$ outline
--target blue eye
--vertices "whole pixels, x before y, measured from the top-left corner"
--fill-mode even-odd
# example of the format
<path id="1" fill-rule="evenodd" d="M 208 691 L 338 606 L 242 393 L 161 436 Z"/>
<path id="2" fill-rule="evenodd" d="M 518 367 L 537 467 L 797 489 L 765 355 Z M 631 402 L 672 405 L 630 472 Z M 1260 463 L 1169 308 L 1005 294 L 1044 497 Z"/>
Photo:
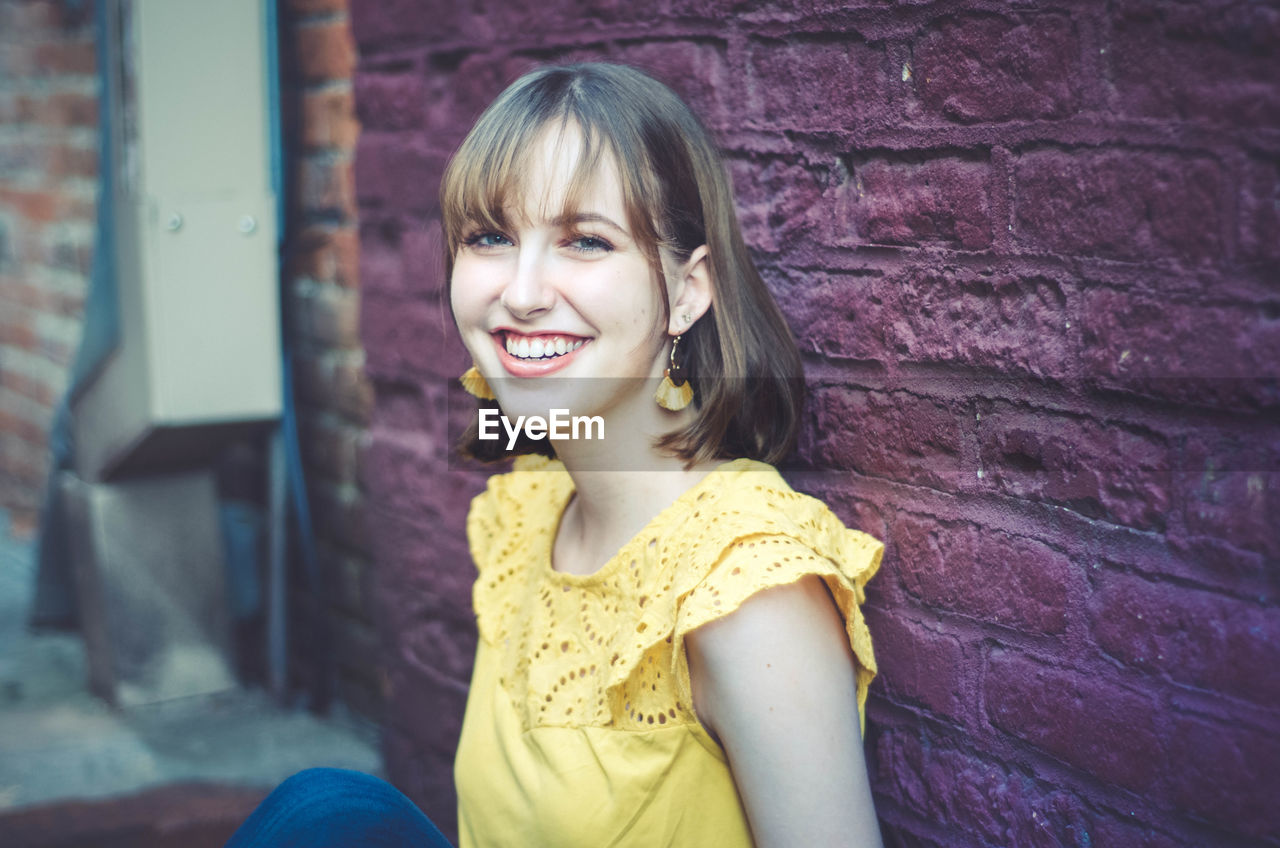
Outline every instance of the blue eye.
<path id="1" fill-rule="evenodd" d="M 488 248 L 512 245 L 512 241 L 506 236 L 500 233 L 494 232 L 478 232 L 466 238 L 464 242 L 467 246 L 473 247 Z"/>
<path id="2" fill-rule="evenodd" d="M 596 236 L 587 236 L 586 235 L 573 237 L 569 242 L 569 246 L 576 251 L 582 253 L 600 253 L 612 251 L 614 249 L 612 244 L 601 238 Z"/>

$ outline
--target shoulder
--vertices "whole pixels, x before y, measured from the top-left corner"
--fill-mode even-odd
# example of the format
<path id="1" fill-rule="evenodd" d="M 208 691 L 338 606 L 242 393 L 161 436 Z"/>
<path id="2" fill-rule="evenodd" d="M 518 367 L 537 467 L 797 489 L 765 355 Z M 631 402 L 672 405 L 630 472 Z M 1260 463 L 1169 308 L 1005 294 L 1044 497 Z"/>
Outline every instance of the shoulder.
<path id="1" fill-rule="evenodd" d="M 687 576 L 699 582 L 720 571 L 719 579 L 744 578 L 730 582 L 759 581 L 769 572 L 775 572 L 768 584 L 791 582 L 802 574 L 824 569 L 823 563 L 831 563 L 859 588 L 877 571 L 883 551 L 882 542 L 866 533 L 848 528 L 820 499 L 795 491 L 772 465 L 742 458 L 718 467 L 700 485 L 666 544 L 674 561 L 686 563 L 697 573 Z"/>
<path id="2" fill-rule="evenodd" d="M 539 456 L 523 456 L 516 459 L 511 471 L 492 475 L 488 480 L 485 489 L 472 500 L 467 517 L 467 537 L 472 556 L 478 569 L 482 571 L 488 563 L 504 549 L 512 548 L 517 536 L 529 536 L 542 532 L 555 520 L 557 507 L 562 505 L 573 485 L 560 462 Z"/>

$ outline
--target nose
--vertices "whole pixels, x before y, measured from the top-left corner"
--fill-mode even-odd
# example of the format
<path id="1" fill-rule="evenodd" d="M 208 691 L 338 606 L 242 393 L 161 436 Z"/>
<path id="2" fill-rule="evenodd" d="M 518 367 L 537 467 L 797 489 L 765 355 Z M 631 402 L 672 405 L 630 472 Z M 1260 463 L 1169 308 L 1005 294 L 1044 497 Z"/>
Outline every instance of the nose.
<path id="1" fill-rule="evenodd" d="M 516 318 L 528 319 L 551 309 L 555 300 L 555 290 L 548 280 L 546 259 L 541 250 L 524 249 L 519 252 L 513 273 L 501 296 L 502 305 Z"/>

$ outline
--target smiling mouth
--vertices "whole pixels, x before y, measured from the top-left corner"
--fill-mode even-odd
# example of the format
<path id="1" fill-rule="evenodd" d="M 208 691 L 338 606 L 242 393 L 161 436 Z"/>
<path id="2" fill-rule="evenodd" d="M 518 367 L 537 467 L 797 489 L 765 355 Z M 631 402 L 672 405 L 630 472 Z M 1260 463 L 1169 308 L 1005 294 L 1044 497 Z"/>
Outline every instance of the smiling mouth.
<path id="1" fill-rule="evenodd" d="M 546 361 L 558 358 L 579 349 L 588 340 L 583 338 L 557 334 L 534 336 L 525 336 L 503 331 L 502 336 L 506 352 L 513 357 L 526 361 Z"/>

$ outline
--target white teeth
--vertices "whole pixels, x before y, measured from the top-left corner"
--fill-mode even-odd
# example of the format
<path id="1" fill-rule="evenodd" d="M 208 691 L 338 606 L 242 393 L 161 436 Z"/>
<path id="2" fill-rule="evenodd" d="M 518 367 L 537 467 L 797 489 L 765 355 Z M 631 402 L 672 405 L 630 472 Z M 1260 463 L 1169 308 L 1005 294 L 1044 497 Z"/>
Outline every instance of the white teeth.
<path id="1" fill-rule="evenodd" d="M 523 359 L 535 359 L 550 358 L 571 352 L 581 347 L 585 340 L 570 341 L 562 336 L 533 338 L 523 337 L 516 339 L 509 335 L 504 340 L 506 351 L 512 356 Z"/>

